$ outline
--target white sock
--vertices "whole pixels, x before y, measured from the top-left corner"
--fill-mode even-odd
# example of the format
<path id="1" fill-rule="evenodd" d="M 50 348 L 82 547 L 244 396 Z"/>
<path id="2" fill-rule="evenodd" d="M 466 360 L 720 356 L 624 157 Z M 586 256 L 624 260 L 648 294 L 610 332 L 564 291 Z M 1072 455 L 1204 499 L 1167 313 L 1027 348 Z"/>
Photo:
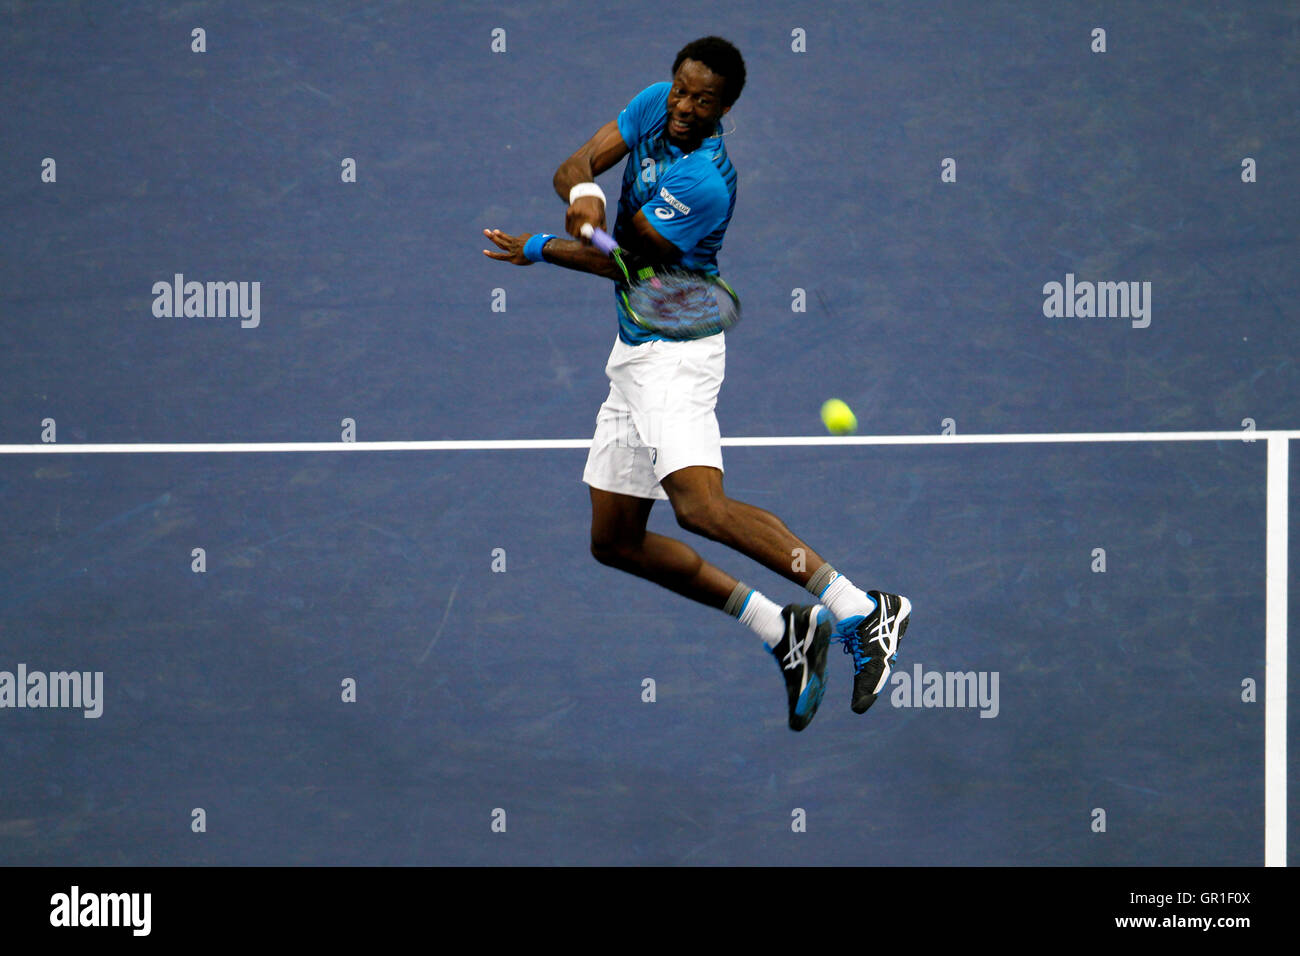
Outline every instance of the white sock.
<path id="1" fill-rule="evenodd" d="M 838 620 L 856 616 L 867 616 L 875 610 L 876 602 L 863 591 L 853 585 L 848 578 L 837 572 L 831 582 L 818 597 L 818 601 L 829 609 L 834 617 Z"/>
<path id="2" fill-rule="evenodd" d="M 769 648 L 773 647 L 781 641 L 785 632 L 785 626 L 781 614 L 781 608 L 756 590 L 751 592 L 739 616 L 740 622 L 755 631 Z"/>

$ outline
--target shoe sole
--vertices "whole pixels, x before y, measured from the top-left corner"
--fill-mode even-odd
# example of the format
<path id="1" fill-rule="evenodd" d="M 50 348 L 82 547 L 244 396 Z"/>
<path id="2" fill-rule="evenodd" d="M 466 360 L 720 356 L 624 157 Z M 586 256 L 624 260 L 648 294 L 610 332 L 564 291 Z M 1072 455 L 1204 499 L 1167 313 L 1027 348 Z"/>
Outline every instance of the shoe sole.
<path id="1" fill-rule="evenodd" d="M 894 649 L 892 654 L 883 661 L 884 665 L 883 673 L 878 680 L 876 692 L 863 702 L 851 702 L 851 708 L 855 714 L 863 714 L 873 705 L 887 681 L 892 669 L 891 665 L 897 658 L 902 640 L 910 620 L 911 604 L 910 600 L 900 595 L 900 606 L 894 620 L 894 627 L 891 633 Z"/>

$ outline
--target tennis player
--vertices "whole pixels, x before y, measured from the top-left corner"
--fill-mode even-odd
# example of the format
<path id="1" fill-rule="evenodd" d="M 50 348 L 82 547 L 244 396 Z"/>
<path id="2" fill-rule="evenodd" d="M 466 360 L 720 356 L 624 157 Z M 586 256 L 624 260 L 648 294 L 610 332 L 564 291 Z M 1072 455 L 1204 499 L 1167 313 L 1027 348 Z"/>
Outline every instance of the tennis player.
<path id="1" fill-rule="evenodd" d="M 611 390 L 599 413 L 583 479 L 589 486 L 592 507 L 591 552 L 598 562 L 646 579 L 693 600 L 724 611 L 752 629 L 776 659 L 786 680 L 790 728 L 801 731 L 813 719 L 823 694 L 829 643 L 837 640 L 854 659 L 853 711 L 865 713 L 885 686 L 910 615 L 910 601 L 898 595 L 858 589 L 769 512 L 726 496 L 716 402 L 724 374 L 725 331 L 694 340 L 671 340 L 638 326 L 619 302 L 619 330 L 606 368 Z M 720 121 L 740 96 L 747 75 L 741 53 L 726 40 L 710 36 L 690 42 L 675 57 L 670 81 L 649 86 L 557 169 L 552 185 L 567 204 L 565 232 L 578 238 L 584 225 L 606 228 L 606 199 L 595 178 L 627 156 L 613 235 L 632 260 L 718 274 L 717 257 L 736 202 L 737 174 L 726 153 Z M 684 542 L 646 530 L 654 500 L 667 498 L 681 528 L 728 546 L 809 590 L 819 603 L 781 606 L 703 559 Z M 617 264 L 587 241 L 543 234 L 513 235 L 486 229 L 497 251 L 483 250 L 491 258 L 520 265 L 545 262 L 621 281 Z"/>

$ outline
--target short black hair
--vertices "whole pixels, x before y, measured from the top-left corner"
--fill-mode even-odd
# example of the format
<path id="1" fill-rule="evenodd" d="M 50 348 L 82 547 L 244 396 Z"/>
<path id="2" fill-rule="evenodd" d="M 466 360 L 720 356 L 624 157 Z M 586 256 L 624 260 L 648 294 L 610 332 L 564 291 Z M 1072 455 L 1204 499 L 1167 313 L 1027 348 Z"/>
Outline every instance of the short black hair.
<path id="1" fill-rule="evenodd" d="M 707 36 L 691 42 L 681 49 L 674 60 L 671 73 L 675 75 L 682 62 L 688 59 L 698 61 L 714 73 L 724 78 L 725 82 L 722 98 L 724 107 L 730 107 L 738 99 L 745 84 L 746 72 L 743 59 L 738 49 L 728 41 L 716 36 Z"/>

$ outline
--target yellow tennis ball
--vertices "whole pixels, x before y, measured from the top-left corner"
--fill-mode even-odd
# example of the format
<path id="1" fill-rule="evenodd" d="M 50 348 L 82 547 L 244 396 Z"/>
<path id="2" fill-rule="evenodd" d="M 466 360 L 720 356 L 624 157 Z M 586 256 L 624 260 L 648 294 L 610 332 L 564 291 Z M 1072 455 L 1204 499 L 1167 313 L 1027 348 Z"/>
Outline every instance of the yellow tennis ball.
<path id="1" fill-rule="evenodd" d="M 826 428 L 831 434 L 840 435 L 851 434 L 857 431 L 857 418 L 846 403 L 838 399 L 830 399 L 824 403 L 821 409 L 821 418 Z"/>

